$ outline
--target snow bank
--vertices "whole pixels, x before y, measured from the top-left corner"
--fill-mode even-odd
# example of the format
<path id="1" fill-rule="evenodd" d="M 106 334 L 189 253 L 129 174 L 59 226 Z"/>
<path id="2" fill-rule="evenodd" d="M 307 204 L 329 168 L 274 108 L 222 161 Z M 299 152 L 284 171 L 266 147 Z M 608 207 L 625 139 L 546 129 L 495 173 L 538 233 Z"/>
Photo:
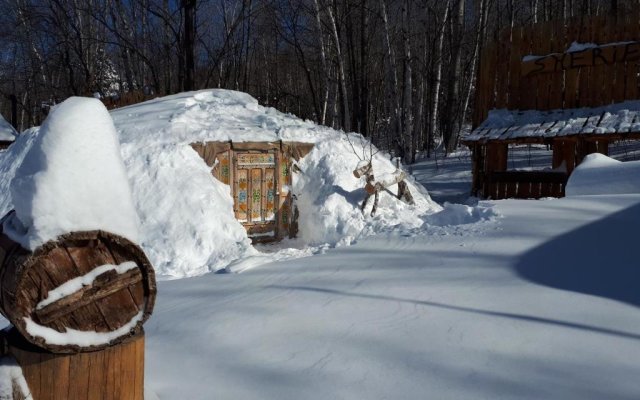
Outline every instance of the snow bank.
<path id="1" fill-rule="evenodd" d="M 310 246 L 345 243 L 376 232 L 379 228 L 402 224 L 419 225 L 422 221 L 416 216 L 440 210 L 420 185 L 408 184 L 416 200 L 416 206 L 409 206 L 382 193 L 377 217 L 363 216 L 357 206 L 364 196 L 364 179 L 357 180 L 352 173 L 363 153 L 371 152 L 368 143 L 359 135 L 352 134 L 349 142 L 345 134 L 258 104 L 257 100 L 244 93 L 225 90 L 204 90 L 173 95 L 114 111 L 112 115 L 119 133 L 124 158 L 141 222 L 142 245 L 160 275 L 175 277 L 192 276 L 222 269 L 240 271 L 271 260 L 310 255 Z M 302 172 L 294 176 L 292 191 L 296 196 L 300 212 L 298 250 L 284 249 L 277 254 L 263 254 L 253 248 L 242 225 L 235 219 L 230 187 L 212 178 L 208 167 L 190 146 L 193 142 L 230 141 L 238 142 L 255 141 L 290 141 L 315 143 L 315 148 L 298 164 Z M 396 170 L 388 158 L 380 152 L 373 160 L 375 174 Z"/>
<path id="2" fill-rule="evenodd" d="M 344 133 L 262 106 L 248 94 L 225 90 L 204 90 L 165 97 L 113 111 L 112 116 L 120 141 L 120 147 L 140 223 L 140 243 L 161 278 L 177 278 L 197 275 L 222 269 L 238 271 L 272 260 L 309 255 L 313 250 L 351 242 L 379 231 L 401 225 L 409 228 L 418 227 L 423 223 L 420 217 L 440 210 L 423 187 L 409 179 L 408 185 L 417 203 L 413 206 L 406 205 L 385 192 L 381 194 L 377 215 L 373 217 L 361 213 L 358 207 L 364 196 L 364 178 L 356 179 L 351 173 L 364 155 L 372 153 L 369 143 L 359 135 L 351 134 L 348 140 Z M 234 216 L 230 187 L 211 177 L 210 169 L 191 147 L 191 142 L 236 141 L 290 141 L 314 143 L 314 149 L 298 163 L 302 173 L 294 174 L 292 191 L 296 196 L 299 209 L 299 238 L 293 245 L 298 249 L 283 249 L 276 254 L 263 254 L 252 247 L 244 229 Z M 0 156 L 0 171 L 7 170 L 7 176 L 0 178 L 0 190 L 7 187 L 6 181 L 12 175 L 11 162 L 20 160 L 34 139 L 28 136 L 12 146 L 7 157 Z M 374 174 L 392 173 L 396 169 L 386 155 L 379 153 L 373 157 Z M 11 209 L 11 203 L 0 197 L 4 212 Z M 38 147 L 40 136 L 33 146 Z M 42 127 L 42 136 L 48 128 Z M 388 189 L 395 192 L 396 186 Z"/>
<path id="3" fill-rule="evenodd" d="M 100 101 L 86 98 L 72 97 L 56 107 L 44 122 L 35 140 L 30 141 L 28 136 L 12 154 L 22 154 L 25 145 L 31 145 L 10 183 L 11 201 L 17 212 L 4 222 L 4 232 L 24 247 L 33 250 L 42 244 L 65 233 L 99 229 L 123 236 L 133 241 L 138 241 L 137 219 L 126 174 L 120 153 L 118 141 L 111 117 Z"/>
<path id="4" fill-rule="evenodd" d="M 14 141 L 17 135 L 17 133 L 11 124 L 8 122 L 0 115 L 0 141 Z"/>
<path id="5" fill-rule="evenodd" d="M 430 215 L 425 218 L 425 222 L 429 225 L 436 226 L 452 226 L 472 224 L 478 222 L 491 220 L 499 216 L 496 212 L 493 207 L 484 204 L 472 206 L 461 204 L 457 204 L 445 203 L 443 210 L 437 213 Z"/>
<path id="6" fill-rule="evenodd" d="M 586 156 L 582 163 L 575 169 L 569 178 L 566 188 L 566 196 L 590 195 L 613 194 L 629 194 L 640 193 L 640 161 L 621 162 L 598 153 L 594 153 Z"/>
<path id="7" fill-rule="evenodd" d="M 373 202 L 371 198 L 364 214 L 358 208 L 365 196 L 364 186 L 366 177 L 354 178 L 352 172 L 359 163 L 359 154 L 368 153 L 367 143 L 358 135 L 351 135 L 351 139 L 347 140 L 346 135 L 330 132 L 324 137 L 319 137 L 311 153 L 298 164 L 302 171 L 293 185 L 300 213 L 299 228 L 299 237 L 307 243 L 317 245 L 324 243 L 339 243 L 348 244 L 353 240 L 373 234 L 388 227 L 400 225 L 407 228 L 419 227 L 423 222 L 417 216 L 439 211 L 441 207 L 432 201 L 420 185 L 408 179 L 408 185 L 417 203 L 413 206 L 407 205 L 385 191 L 380 193 L 377 213 L 374 218 L 369 216 Z M 397 169 L 389 160 L 388 156 L 379 153 L 374 155 L 372 162 L 374 176 L 382 176 L 393 172 Z M 397 184 L 387 188 L 393 193 L 397 193 Z"/>
<path id="8" fill-rule="evenodd" d="M 26 399 L 31 399 L 31 394 L 21 368 L 13 357 L 9 356 L 0 357 L 0 400 L 14 400 L 14 386 L 16 386 L 21 395 Z"/>

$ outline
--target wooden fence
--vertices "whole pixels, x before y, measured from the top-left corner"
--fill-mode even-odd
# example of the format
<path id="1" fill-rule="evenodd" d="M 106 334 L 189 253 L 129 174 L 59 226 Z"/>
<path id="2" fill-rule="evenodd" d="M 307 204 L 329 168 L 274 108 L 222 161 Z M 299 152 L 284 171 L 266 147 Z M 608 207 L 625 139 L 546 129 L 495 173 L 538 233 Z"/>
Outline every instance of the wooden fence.
<path id="1" fill-rule="evenodd" d="M 515 27 L 504 30 L 492 41 L 486 44 L 483 50 L 478 76 L 473 119 L 474 128 L 485 120 L 490 109 L 530 110 L 544 110 L 585 107 L 593 107 L 640 98 L 639 64 L 640 56 L 640 13 L 614 17 L 600 16 L 542 23 L 523 27 Z M 593 43 L 601 46 L 573 46 L 574 42 L 578 44 Z"/>
<path id="2" fill-rule="evenodd" d="M 503 172 L 492 172 L 488 173 L 483 196 L 492 199 L 521 198 L 527 199 L 528 198 L 535 199 L 547 197 L 563 197 L 565 193 L 565 188 L 567 180 L 567 174 L 558 172 L 522 171 L 505 171 Z"/>

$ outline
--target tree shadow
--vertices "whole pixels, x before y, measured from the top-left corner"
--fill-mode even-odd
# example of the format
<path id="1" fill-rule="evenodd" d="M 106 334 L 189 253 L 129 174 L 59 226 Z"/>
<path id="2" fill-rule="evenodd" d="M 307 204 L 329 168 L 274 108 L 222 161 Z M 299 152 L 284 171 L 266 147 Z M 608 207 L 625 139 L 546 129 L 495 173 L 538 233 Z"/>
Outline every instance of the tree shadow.
<path id="1" fill-rule="evenodd" d="M 593 332 L 631 339 L 640 340 L 640 334 L 622 331 L 585 324 L 523 314 L 488 310 L 464 306 L 453 305 L 431 301 L 419 300 L 377 294 L 357 293 L 318 287 L 306 286 L 270 285 L 264 288 L 267 289 L 295 290 L 337 295 L 341 296 L 362 298 L 367 299 L 399 302 L 438 308 L 443 309 L 460 312 L 477 314 L 494 317 L 513 319 L 527 322 L 553 325 L 567 328 Z"/>
<path id="2" fill-rule="evenodd" d="M 637 231 L 640 226 L 640 203 L 555 238 L 524 254 L 514 268 L 519 276 L 532 282 L 555 288 L 612 299 L 636 306 L 640 306 L 640 255 Z"/>

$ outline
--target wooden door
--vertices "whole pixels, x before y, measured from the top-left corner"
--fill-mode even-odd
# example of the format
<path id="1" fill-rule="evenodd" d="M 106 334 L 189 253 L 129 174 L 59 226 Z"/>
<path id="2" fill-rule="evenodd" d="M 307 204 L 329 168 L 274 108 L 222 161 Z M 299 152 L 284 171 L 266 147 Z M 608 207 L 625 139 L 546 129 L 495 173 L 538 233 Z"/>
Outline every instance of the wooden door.
<path id="1" fill-rule="evenodd" d="M 235 159 L 235 210 L 236 218 L 246 227 L 249 237 L 256 241 L 267 241 L 276 239 L 276 217 L 278 200 L 276 167 L 278 155 L 273 151 L 266 152 L 235 152 Z"/>

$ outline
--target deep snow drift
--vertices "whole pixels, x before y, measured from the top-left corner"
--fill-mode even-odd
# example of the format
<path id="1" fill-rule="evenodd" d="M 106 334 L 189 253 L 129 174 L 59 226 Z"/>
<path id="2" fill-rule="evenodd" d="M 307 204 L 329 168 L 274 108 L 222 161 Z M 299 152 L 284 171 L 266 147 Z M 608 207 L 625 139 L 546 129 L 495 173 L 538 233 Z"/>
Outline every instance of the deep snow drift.
<path id="1" fill-rule="evenodd" d="M 640 161 L 632 161 L 622 162 L 598 153 L 594 153 L 586 156 L 582 162 L 574 171 L 567 182 L 566 191 L 567 196 L 590 195 L 619 194 L 627 194 L 640 193 Z"/>
<path id="2" fill-rule="evenodd" d="M 111 113 L 118 135 L 135 206 L 140 222 L 140 242 L 161 278 L 193 276 L 239 264 L 238 270 L 273 260 L 308 255 L 327 246 L 347 244 L 376 232 L 395 227 L 416 228 L 425 222 L 420 218 L 438 211 L 440 207 L 431 200 L 423 187 L 410 180 L 409 187 L 417 203 L 411 207 L 385 193 L 381 193 L 377 216 L 372 217 L 359 211 L 358 204 L 364 197 L 364 178 L 356 179 L 351 172 L 362 158 L 376 151 L 361 135 L 343 133 L 260 105 L 248 94 L 225 90 L 204 90 L 170 96 L 116 110 Z M 230 187 L 214 179 L 205 163 L 189 145 L 195 141 L 291 141 L 315 143 L 314 149 L 299 162 L 301 173 L 294 175 L 292 191 L 298 198 L 300 238 L 272 248 L 282 250 L 274 254 L 259 253 L 251 244 L 244 229 L 234 216 Z M 5 155 L 0 156 L 0 191 L 5 190 L 24 154 L 33 145 L 35 130 L 20 138 Z M 373 157 L 374 172 L 378 175 L 395 171 L 395 166 L 382 151 Z M 16 204 L 0 198 L 1 213 L 9 211 Z M 63 146 L 83 146 L 83 136 L 69 135 L 74 143 Z M 38 147 L 43 138 L 34 140 Z M 296 249 L 285 249 L 288 243 Z"/>
<path id="3" fill-rule="evenodd" d="M 133 204 L 129 184 L 120 153 L 118 141 L 111 117 L 102 103 L 95 99 L 72 97 L 54 108 L 40 129 L 37 137 L 23 159 L 10 184 L 11 200 L 16 212 L 5 221 L 2 228 L 6 234 L 25 248 L 33 250 L 42 244 L 63 234 L 76 231 L 103 230 L 126 237 L 134 242 L 138 240 L 137 216 Z"/>

